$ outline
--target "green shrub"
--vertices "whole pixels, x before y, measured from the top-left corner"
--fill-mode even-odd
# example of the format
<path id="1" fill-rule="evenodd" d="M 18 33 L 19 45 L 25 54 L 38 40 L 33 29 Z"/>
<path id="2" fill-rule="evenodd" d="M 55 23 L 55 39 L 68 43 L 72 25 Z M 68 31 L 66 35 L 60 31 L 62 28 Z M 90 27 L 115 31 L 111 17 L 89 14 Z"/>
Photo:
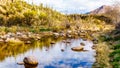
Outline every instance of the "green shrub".
<path id="1" fill-rule="evenodd" d="M 7 28 L 6 27 L 6 32 L 13 32 L 13 33 L 17 32 L 17 26 L 12 26 Z"/>
<path id="2" fill-rule="evenodd" d="M 118 44 L 114 46 L 114 50 L 119 49 L 120 49 L 120 44 Z"/>
<path id="3" fill-rule="evenodd" d="M 28 26 L 34 25 L 34 20 L 37 14 L 37 12 L 32 10 L 29 10 L 23 13 L 24 17 L 25 16 L 24 18 L 25 22 L 24 20 L 25 24 L 24 22 L 25 25 L 30 25 Z"/>
<path id="4" fill-rule="evenodd" d="M 107 35 L 108 36 L 102 36 L 99 38 L 103 41 L 109 41 L 113 40 L 113 38 Z"/>
<path id="5" fill-rule="evenodd" d="M 120 49 L 118 49 L 114 51 L 108 56 L 112 57 L 118 54 L 119 56 L 120 54 Z"/>
<path id="6" fill-rule="evenodd" d="M 40 28 L 40 32 L 49 31 L 51 31 L 51 29 L 47 28 Z"/>
<path id="7" fill-rule="evenodd" d="M 113 62 L 119 62 L 120 60 L 120 56 L 119 55 L 116 57 L 114 57 Z"/>
<path id="8" fill-rule="evenodd" d="M 7 21 L 6 25 L 9 26 L 22 25 L 23 19 L 24 18 L 19 15 L 13 15 L 15 16 L 11 16 Z"/>
<path id="9" fill-rule="evenodd" d="M 2 26 L 0 28 L 0 32 L 6 32 L 6 27 Z"/>
<path id="10" fill-rule="evenodd" d="M 114 68 L 120 68 L 120 64 L 118 62 L 114 62 L 112 63 L 113 67 Z"/>
<path id="11" fill-rule="evenodd" d="M 46 19 L 47 18 L 47 14 L 46 13 L 41 11 L 39 17 L 41 19 Z"/>
<path id="12" fill-rule="evenodd" d="M 0 25 L 5 25 L 5 21 L 4 16 L 1 16 L 0 14 Z"/>

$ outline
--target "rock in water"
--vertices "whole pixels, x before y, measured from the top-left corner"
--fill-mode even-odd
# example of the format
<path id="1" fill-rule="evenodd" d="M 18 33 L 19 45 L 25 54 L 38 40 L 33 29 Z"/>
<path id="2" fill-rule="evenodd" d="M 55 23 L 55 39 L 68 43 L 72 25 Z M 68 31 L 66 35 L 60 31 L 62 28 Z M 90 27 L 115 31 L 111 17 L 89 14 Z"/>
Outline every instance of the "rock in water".
<path id="1" fill-rule="evenodd" d="M 84 46 L 86 45 L 82 42 L 81 41 L 80 45 Z"/>
<path id="2" fill-rule="evenodd" d="M 25 44 L 31 44 L 33 42 L 29 41 L 26 41 Z"/>
<path id="3" fill-rule="evenodd" d="M 24 65 L 24 62 L 19 62 L 16 64 L 20 65 Z"/>
<path id="4" fill-rule="evenodd" d="M 83 51 L 84 49 L 84 47 L 82 46 L 79 46 L 71 48 L 73 51 Z"/>
<path id="5" fill-rule="evenodd" d="M 55 41 L 51 41 L 50 44 L 55 44 Z"/>
<path id="6" fill-rule="evenodd" d="M 61 49 L 62 52 L 64 52 L 64 49 Z"/>
<path id="7" fill-rule="evenodd" d="M 96 39 L 94 39 L 92 40 L 94 44 L 98 44 L 98 40 Z"/>
<path id="8" fill-rule="evenodd" d="M 23 61 L 24 63 L 25 68 L 36 68 L 38 64 L 38 61 L 35 57 L 31 56 L 27 56 L 29 57 L 25 57 Z"/>

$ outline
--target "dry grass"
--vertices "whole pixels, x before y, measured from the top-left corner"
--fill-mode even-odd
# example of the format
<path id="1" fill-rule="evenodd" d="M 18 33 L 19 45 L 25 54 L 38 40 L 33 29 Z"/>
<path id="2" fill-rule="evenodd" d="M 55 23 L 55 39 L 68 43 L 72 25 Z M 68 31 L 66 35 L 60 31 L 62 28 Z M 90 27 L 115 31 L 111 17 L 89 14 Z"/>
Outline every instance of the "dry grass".
<path id="1" fill-rule="evenodd" d="M 97 64 L 96 62 L 95 67 L 96 68 L 96 67 L 103 68 L 112 68 L 112 67 L 109 62 L 110 59 L 109 58 L 110 49 L 109 49 L 108 45 L 104 42 L 97 44 L 96 49 L 97 54 L 96 59 Z"/>
<path id="2" fill-rule="evenodd" d="M 17 40 L 11 39 L 9 40 L 8 41 L 8 45 L 16 46 L 17 45 L 23 45 L 24 43 L 25 42 L 15 39 Z"/>

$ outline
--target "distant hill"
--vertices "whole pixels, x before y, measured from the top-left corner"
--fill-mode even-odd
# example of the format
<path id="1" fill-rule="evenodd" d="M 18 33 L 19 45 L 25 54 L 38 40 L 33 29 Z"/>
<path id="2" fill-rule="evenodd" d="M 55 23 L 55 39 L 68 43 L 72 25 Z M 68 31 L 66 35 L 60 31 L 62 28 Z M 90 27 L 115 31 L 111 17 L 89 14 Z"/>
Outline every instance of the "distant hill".
<path id="1" fill-rule="evenodd" d="M 107 12 L 109 10 L 113 9 L 113 7 L 112 6 L 104 5 L 94 10 L 87 13 L 88 14 L 103 14 Z"/>

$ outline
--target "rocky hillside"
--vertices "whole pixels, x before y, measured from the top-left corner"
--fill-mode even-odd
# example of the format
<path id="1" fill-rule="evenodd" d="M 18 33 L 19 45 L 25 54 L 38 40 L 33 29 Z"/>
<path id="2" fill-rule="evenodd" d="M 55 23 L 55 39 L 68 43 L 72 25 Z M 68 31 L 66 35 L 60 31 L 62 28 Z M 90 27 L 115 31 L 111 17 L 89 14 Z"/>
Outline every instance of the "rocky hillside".
<path id="1" fill-rule="evenodd" d="M 12 2 L 4 4 L 0 4 L 0 26 L 17 26 L 15 25 L 22 26 L 46 26 L 53 27 L 57 27 L 58 24 L 59 26 L 61 21 L 62 23 L 65 19 L 65 16 L 63 14 L 59 13 L 58 12 L 47 7 L 43 7 L 42 4 L 39 6 L 27 4 L 26 2 L 22 1 L 14 1 L 16 2 Z"/>
<path id="2" fill-rule="evenodd" d="M 88 13 L 91 14 L 104 14 L 105 13 L 111 9 L 113 9 L 113 7 L 112 6 L 104 5 Z"/>
<path id="3" fill-rule="evenodd" d="M 105 17 L 106 16 L 94 15 L 89 15 L 85 14 L 81 15 L 82 14 L 78 15 L 79 14 L 75 15 L 74 14 L 72 15 L 65 15 L 60 13 L 55 10 L 50 9 L 52 8 L 44 7 L 42 4 L 38 6 L 37 5 L 29 4 L 23 1 L 18 0 L 17 2 L 17 0 L 15 1 L 4 4 L 0 4 L 0 28 L 2 32 L 11 32 L 11 30 L 15 32 L 16 31 L 27 31 L 38 32 L 42 30 L 43 31 L 50 30 L 54 31 L 58 31 L 63 30 L 70 29 L 74 31 L 75 29 L 80 30 L 87 30 L 98 31 L 96 30 L 100 31 L 106 29 L 108 29 L 108 27 L 106 27 L 106 25 L 110 27 L 111 26 L 106 23 L 109 23 L 109 18 Z M 23 28 L 18 28 L 18 27 L 22 27 Z M 103 18 L 104 16 L 104 20 Z M 11 29 L 9 28 L 11 27 Z M 14 31 L 13 29 L 14 27 Z M 2 26 L 4 27 L 1 27 Z"/>

